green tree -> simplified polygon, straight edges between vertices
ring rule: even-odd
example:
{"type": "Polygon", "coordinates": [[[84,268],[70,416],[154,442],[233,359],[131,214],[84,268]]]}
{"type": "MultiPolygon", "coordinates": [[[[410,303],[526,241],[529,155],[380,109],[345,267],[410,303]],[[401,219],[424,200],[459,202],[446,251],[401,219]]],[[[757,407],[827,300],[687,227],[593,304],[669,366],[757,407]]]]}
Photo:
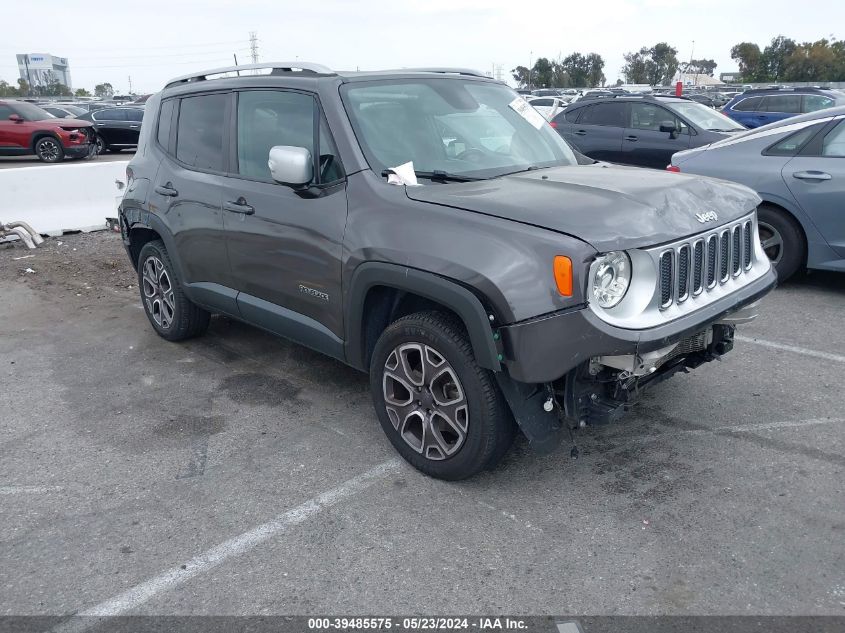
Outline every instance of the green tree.
{"type": "Polygon", "coordinates": [[[711,59],[694,59],[689,62],[680,63],[680,69],[686,74],[713,76],[717,63],[711,59]]]}
{"type": "Polygon", "coordinates": [[[110,97],[114,95],[114,89],[110,83],[106,82],[107,83],[97,84],[95,87],[94,92],[95,96],[102,97],[110,97]]]}
{"type": "Polygon", "coordinates": [[[825,38],[815,42],[806,42],[797,46],[793,52],[786,58],[783,77],[785,81],[803,82],[826,81],[838,81],[836,73],[838,63],[837,52],[825,38]]]}
{"type": "Polygon", "coordinates": [[[677,49],[662,41],[650,48],[644,47],[637,52],[625,53],[624,58],[626,62],[623,68],[623,73],[629,83],[646,83],[650,85],[669,85],[677,72],[679,65],[677,57],[677,49]]]}
{"type": "Polygon", "coordinates": [[[795,41],[780,35],[772,39],[771,43],[763,50],[762,57],[762,62],[766,69],[766,74],[769,80],[775,81],[779,81],[783,80],[787,64],[787,60],[795,51],[797,47],[795,41]]]}
{"type": "Polygon", "coordinates": [[[554,68],[552,63],[548,58],[540,57],[536,61],[532,70],[531,79],[530,83],[532,87],[541,88],[551,87],[553,82],[554,74],[554,68]]]}
{"type": "Polygon", "coordinates": [[[737,62],[742,79],[749,82],[764,81],[768,81],[767,71],[763,62],[762,52],[756,43],[748,42],[742,42],[732,47],[731,52],[731,59],[737,62]]]}
{"type": "Polygon", "coordinates": [[[90,92],[83,88],[78,88],[78,89],[74,91],[74,96],[81,97],[89,97],[91,96],[90,92]]]}
{"type": "Polygon", "coordinates": [[[28,82],[22,78],[17,79],[18,87],[18,96],[28,96],[31,92],[31,88],[28,82]]]}
{"type": "Polygon", "coordinates": [[[590,63],[587,57],[575,51],[560,62],[561,69],[567,74],[572,85],[576,87],[586,87],[588,84],[588,76],[590,69],[590,63]]]}
{"type": "Polygon", "coordinates": [[[18,96],[18,90],[14,87],[9,84],[4,80],[0,80],[0,97],[7,97],[18,96]]]}
{"type": "Polygon", "coordinates": [[[512,69],[511,72],[513,78],[519,88],[527,88],[529,83],[529,68],[520,65],[512,69]]]}
{"type": "Polygon", "coordinates": [[[587,83],[588,87],[596,87],[604,85],[606,79],[603,70],[605,63],[601,55],[594,53],[590,53],[587,57],[589,68],[587,75],[587,83]]]}

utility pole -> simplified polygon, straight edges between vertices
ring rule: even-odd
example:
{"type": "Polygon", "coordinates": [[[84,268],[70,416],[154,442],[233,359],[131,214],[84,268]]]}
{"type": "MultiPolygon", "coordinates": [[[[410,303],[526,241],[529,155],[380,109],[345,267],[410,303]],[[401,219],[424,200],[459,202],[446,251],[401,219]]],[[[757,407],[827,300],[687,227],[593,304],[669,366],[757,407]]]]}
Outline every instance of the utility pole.
{"type": "Polygon", "coordinates": [[[251,31],[249,34],[250,38],[250,42],[251,60],[253,64],[258,64],[258,47],[257,32],[251,31]]]}
{"type": "Polygon", "coordinates": [[[532,85],[531,87],[531,82],[533,55],[533,51],[530,51],[529,57],[528,78],[528,89],[530,92],[532,85]]]}
{"type": "Polygon", "coordinates": [[[128,78],[129,89],[129,93],[130,95],[133,94],[132,89],[132,84],[131,75],[129,75],[128,78]]]}

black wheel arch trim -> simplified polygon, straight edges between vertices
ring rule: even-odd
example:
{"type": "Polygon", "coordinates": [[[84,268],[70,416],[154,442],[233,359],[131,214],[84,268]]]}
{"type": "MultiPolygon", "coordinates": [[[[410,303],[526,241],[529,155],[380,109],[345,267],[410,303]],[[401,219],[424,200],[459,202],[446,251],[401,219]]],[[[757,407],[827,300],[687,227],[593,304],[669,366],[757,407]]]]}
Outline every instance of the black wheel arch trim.
{"type": "Polygon", "coordinates": [[[32,133],[31,148],[34,153],[35,152],[37,143],[41,140],[46,137],[50,137],[57,141],[64,152],[64,145],[61,139],[58,134],[52,131],[48,130],[39,130],[32,133]]]}
{"type": "Polygon", "coordinates": [[[136,262],[132,252],[131,234],[134,229],[145,229],[157,233],[165,245],[171,262],[180,281],[184,280],[183,270],[172,235],[162,220],[152,213],[133,208],[120,210],[126,229],[126,233],[123,240],[127,252],[137,269],[138,262],[136,262]]]}
{"type": "Polygon", "coordinates": [[[478,297],[472,292],[457,282],[435,274],[400,265],[378,262],[366,262],[359,265],[352,275],[346,299],[346,329],[345,343],[347,363],[359,369],[366,370],[367,363],[365,343],[362,334],[364,304],[369,291],[376,286],[384,286],[416,294],[440,304],[456,313],[466,327],[478,366],[498,372],[501,368],[498,350],[487,312],[478,297]]]}

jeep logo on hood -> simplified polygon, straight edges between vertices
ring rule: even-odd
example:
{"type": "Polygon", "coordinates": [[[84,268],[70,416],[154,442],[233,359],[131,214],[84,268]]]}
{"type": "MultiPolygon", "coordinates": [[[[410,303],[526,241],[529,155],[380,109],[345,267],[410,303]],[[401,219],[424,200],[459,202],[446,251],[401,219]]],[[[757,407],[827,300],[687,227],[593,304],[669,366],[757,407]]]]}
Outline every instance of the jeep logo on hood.
{"type": "Polygon", "coordinates": [[[718,216],[715,211],[709,211],[702,213],[697,213],[695,216],[698,221],[702,223],[712,222],[718,220],[718,216]]]}

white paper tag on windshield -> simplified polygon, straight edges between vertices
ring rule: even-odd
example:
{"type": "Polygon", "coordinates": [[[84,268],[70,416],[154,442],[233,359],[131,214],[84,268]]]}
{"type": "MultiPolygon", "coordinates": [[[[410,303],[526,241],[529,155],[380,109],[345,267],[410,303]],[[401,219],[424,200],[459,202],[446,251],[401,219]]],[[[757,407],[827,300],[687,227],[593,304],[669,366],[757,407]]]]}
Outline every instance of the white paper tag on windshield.
{"type": "Polygon", "coordinates": [[[526,101],[522,97],[518,97],[508,104],[510,108],[511,108],[519,114],[533,126],[537,129],[540,129],[546,122],[542,115],[536,110],[526,101]]]}

